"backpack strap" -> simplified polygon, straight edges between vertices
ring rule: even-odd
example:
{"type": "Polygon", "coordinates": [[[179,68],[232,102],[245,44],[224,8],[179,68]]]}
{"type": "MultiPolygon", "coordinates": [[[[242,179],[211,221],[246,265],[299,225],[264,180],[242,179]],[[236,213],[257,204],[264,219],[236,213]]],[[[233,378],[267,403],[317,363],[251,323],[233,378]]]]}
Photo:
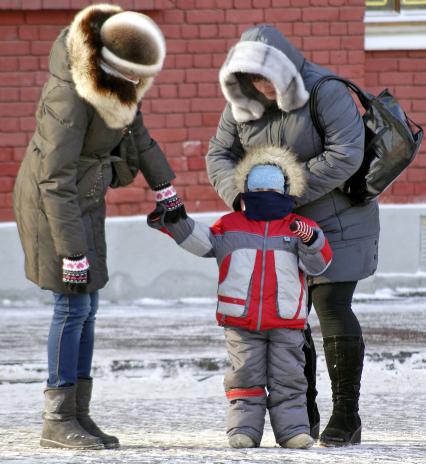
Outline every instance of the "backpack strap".
{"type": "Polygon", "coordinates": [[[343,83],[351,90],[356,94],[360,102],[365,109],[368,109],[370,106],[370,102],[374,97],[360,88],[356,84],[349,80],[336,76],[330,75],[326,75],[317,80],[312,88],[310,92],[310,97],[309,102],[311,118],[315,128],[320,136],[323,144],[325,140],[325,135],[323,127],[321,126],[319,116],[317,110],[317,98],[319,88],[324,82],[332,80],[336,80],[343,83]]]}

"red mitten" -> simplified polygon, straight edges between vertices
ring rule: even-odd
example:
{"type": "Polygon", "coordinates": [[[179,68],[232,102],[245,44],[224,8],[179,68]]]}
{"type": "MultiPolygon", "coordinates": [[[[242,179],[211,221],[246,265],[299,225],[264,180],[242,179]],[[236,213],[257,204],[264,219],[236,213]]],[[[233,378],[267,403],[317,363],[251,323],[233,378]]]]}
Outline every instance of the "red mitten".
{"type": "Polygon", "coordinates": [[[298,219],[290,224],[290,229],[294,234],[300,238],[302,242],[308,246],[314,243],[318,236],[318,232],[312,227],[298,219]]]}

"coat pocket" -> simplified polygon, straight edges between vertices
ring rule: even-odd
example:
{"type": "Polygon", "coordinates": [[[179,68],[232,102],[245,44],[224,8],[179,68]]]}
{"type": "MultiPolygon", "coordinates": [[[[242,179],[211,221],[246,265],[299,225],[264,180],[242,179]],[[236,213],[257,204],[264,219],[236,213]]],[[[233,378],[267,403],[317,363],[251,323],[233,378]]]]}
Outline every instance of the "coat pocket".
{"type": "Polygon", "coordinates": [[[247,314],[250,298],[251,282],[253,273],[257,250],[253,249],[241,249],[233,252],[230,256],[225,258],[220,267],[220,278],[218,290],[218,303],[217,312],[226,316],[239,317],[243,317],[247,314]]]}
{"type": "Polygon", "coordinates": [[[287,251],[275,250],[274,254],[277,285],[277,306],[279,318],[287,319],[305,319],[307,314],[306,303],[306,280],[304,275],[298,266],[298,259],[296,255],[287,251]]]}
{"type": "Polygon", "coordinates": [[[102,202],[111,181],[111,171],[110,160],[100,160],[96,158],[90,159],[86,159],[80,158],[80,161],[78,169],[77,186],[80,207],[82,211],[87,211],[98,208],[102,202]]]}

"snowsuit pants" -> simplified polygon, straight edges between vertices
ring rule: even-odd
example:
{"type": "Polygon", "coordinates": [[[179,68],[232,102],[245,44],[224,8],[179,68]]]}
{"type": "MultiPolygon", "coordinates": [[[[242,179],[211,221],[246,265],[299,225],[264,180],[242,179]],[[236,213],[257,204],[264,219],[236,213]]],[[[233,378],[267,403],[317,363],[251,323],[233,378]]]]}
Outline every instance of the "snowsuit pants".
{"type": "Polygon", "coordinates": [[[306,404],[307,382],[304,373],[305,356],[303,351],[304,339],[302,330],[294,329],[275,329],[264,331],[252,331],[228,326],[225,330],[226,344],[231,365],[225,375],[224,384],[229,404],[227,423],[227,436],[241,433],[251,437],[259,446],[263,433],[266,409],[269,410],[270,420],[277,443],[283,442],[300,433],[310,433],[306,404]]]}

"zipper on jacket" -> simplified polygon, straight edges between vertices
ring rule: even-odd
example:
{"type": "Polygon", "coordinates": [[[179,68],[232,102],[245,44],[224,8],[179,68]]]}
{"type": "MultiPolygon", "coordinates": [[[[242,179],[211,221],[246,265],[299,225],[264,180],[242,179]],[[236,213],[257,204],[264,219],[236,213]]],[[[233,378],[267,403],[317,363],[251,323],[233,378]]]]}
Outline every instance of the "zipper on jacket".
{"type": "Polygon", "coordinates": [[[266,247],[267,235],[268,237],[269,222],[266,222],[264,239],[263,242],[262,256],[261,279],[259,300],[258,318],[257,329],[259,332],[261,325],[262,318],[263,302],[263,293],[265,274],[266,247]]]}

